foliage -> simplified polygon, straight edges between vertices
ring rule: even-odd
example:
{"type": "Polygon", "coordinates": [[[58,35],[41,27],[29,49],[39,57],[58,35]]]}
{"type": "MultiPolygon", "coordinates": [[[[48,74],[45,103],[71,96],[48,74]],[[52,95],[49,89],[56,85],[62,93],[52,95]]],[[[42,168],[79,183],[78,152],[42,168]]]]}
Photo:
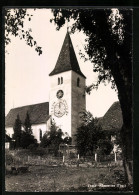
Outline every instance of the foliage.
{"type": "Polygon", "coordinates": [[[11,153],[7,150],[5,150],[5,159],[6,165],[11,165],[13,162],[13,157],[11,153]]]}
{"type": "Polygon", "coordinates": [[[19,115],[17,115],[17,117],[15,121],[13,129],[14,129],[14,133],[13,138],[15,141],[15,148],[19,148],[21,145],[20,146],[21,136],[21,121],[19,115]]]}
{"type": "MultiPolygon", "coordinates": [[[[124,73],[129,74],[130,78],[132,77],[130,64],[132,55],[131,52],[131,31],[132,30],[130,22],[131,18],[131,10],[127,10],[123,9],[119,10],[105,9],[52,9],[54,17],[50,22],[54,21],[57,25],[57,31],[65,24],[66,20],[71,21],[75,20],[71,27],[71,33],[73,33],[77,30],[81,31],[82,30],[87,37],[85,41],[86,41],[86,45],[83,47],[88,55],[90,61],[94,64],[93,71],[99,73],[98,78],[97,84],[92,84],[89,88],[97,88],[100,82],[111,81],[112,83],[112,87],[115,88],[115,82],[111,71],[111,67],[116,65],[117,63],[121,63],[123,67],[125,65],[121,62],[126,59],[128,65],[124,67],[128,72],[124,73]],[[130,68],[130,70],[127,69],[130,68]],[[128,21],[128,26],[127,24],[128,21]]],[[[81,56],[87,60],[82,52],[80,52],[81,56]]]]}
{"type": "Polygon", "coordinates": [[[35,148],[35,145],[37,148],[37,141],[34,137],[33,135],[29,134],[24,131],[23,130],[21,137],[21,147],[25,149],[29,147],[29,146],[33,144],[35,148]]]}
{"type": "Polygon", "coordinates": [[[21,147],[26,148],[30,147],[28,146],[33,144],[35,148],[36,146],[37,148],[37,141],[32,134],[31,124],[29,114],[27,111],[25,120],[24,125],[24,131],[22,131],[21,138],[21,142],[20,140],[21,144],[21,147]]]}
{"type": "Polygon", "coordinates": [[[40,147],[41,147],[45,148],[49,146],[49,138],[47,134],[48,133],[45,133],[42,138],[41,140],[40,147]]]}
{"type": "Polygon", "coordinates": [[[113,148],[113,145],[111,141],[109,140],[111,139],[106,139],[102,138],[104,139],[99,139],[97,144],[99,149],[99,154],[105,155],[109,155],[113,148]]]}
{"type": "Polygon", "coordinates": [[[46,132],[42,138],[40,145],[41,147],[50,148],[56,156],[58,154],[59,146],[59,144],[63,142],[62,135],[63,137],[63,133],[61,129],[58,129],[54,123],[52,123],[51,126],[50,131],[46,132]]]}
{"type": "Polygon", "coordinates": [[[41,47],[37,45],[37,43],[33,38],[31,35],[31,29],[25,30],[24,27],[24,23],[26,20],[31,21],[31,17],[34,15],[29,14],[25,8],[17,8],[15,9],[5,8],[4,12],[5,18],[5,45],[8,45],[11,41],[11,35],[16,37],[18,36],[21,40],[23,39],[27,42],[25,43],[31,47],[35,47],[35,51],[38,52],[39,55],[43,54],[42,53],[41,47]]]}
{"type": "Polygon", "coordinates": [[[67,136],[63,139],[63,143],[66,144],[71,145],[72,141],[72,138],[68,136],[67,136]]]}
{"type": "Polygon", "coordinates": [[[26,116],[24,124],[24,129],[26,133],[31,135],[32,134],[31,123],[29,113],[27,111],[26,116]]]}
{"type": "MultiPolygon", "coordinates": [[[[100,83],[107,81],[112,83],[112,88],[117,88],[118,92],[118,96],[120,103],[122,112],[123,120],[123,125],[121,129],[120,134],[122,142],[122,148],[124,160],[125,175],[127,179],[127,184],[133,184],[132,170],[130,168],[131,162],[133,159],[132,125],[132,10],[130,9],[54,9],[52,10],[54,17],[50,22],[54,21],[57,25],[57,31],[64,25],[66,20],[70,21],[70,20],[74,21],[71,28],[71,32],[74,33],[76,30],[83,31],[87,37],[85,41],[86,41],[86,45],[83,47],[88,55],[88,59],[92,62],[93,66],[93,71],[98,73],[98,79],[96,84],[93,84],[86,88],[86,92],[90,93],[93,88],[97,88],[100,83]]],[[[80,54],[84,57],[84,55],[80,54]]]]}
{"type": "Polygon", "coordinates": [[[82,126],[80,126],[77,130],[76,138],[77,144],[77,148],[79,152],[79,154],[84,156],[87,155],[93,155],[99,147],[99,150],[101,150],[102,154],[110,154],[113,148],[110,139],[108,139],[106,134],[103,132],[101,127],[98,123],[98,119],[96,118],[94,119],[90,112],[83,112],[81,117],[83,121],[82,126]]]}

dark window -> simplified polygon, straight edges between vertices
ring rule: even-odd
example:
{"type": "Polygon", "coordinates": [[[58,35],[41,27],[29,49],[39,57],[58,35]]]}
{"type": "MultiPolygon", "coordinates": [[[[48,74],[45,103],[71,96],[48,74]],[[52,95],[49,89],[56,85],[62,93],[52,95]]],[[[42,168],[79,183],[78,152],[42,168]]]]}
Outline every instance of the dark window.
{"type": "Polygon", "coordinates": [[[40,128],[40,142],[42,139],[42,130],[40,128]]]}
{"type": "Polygon", "coordinates": [[[58,78],[58,85],[60,85],[60,78],[58,78]]]}
{"type": "Polygon", "coordinates": [[[77,78],[77,86],[80,87],[80,78],[77,78]]]}
{"type": "Polygon", "coordinates": [[[63,77],[61,77],[61,84],[63,84],[63,77]]]}

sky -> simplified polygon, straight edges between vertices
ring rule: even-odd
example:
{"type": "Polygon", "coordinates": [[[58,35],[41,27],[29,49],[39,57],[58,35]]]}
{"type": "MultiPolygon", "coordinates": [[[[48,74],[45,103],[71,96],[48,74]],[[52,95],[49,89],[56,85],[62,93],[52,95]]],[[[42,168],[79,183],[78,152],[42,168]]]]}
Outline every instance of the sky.
{"type": "MultiPolygon", "coordinates": [[[[49,101],[49,95],[50,85],[49,74],[53,69],[56,64],[67,30],[67,26],[71,26],[71,23],[67,24],[58,31],[56,31],[56,26],[54,23],[50,23],[50,19],[54,17],[53,16],[50,9],[36,9],[35,11],[32,9],[28,9],[28,12],[33,15],[31,21],[25,20],[24,25],[24,30],[32,29],[31,34],[38,45],[42,47],[43,54],[39,56],[33,47],[29,47],[24,40],[20,40],[19,37],[15,37],[11,36],[11,43],[6,47],[7,53],[5,53],[5,114],[7,115],[10,109],[22,106],[40,103],[49,101]]],[[[100,84],[98,90],[92,90],[90,95],[86,94],[86,110],[91,112],[94,117],[100,117],[104,115],[109,108],[113,103],[113,102],[118,101],[117,92],[111,88],[111,83],[104,87],[104,84],[100,84]]],[[[84,75],[87,77],[86,81],[86,85],[89,85],[97,81],[97,73],[93,73],[93,65],[90,61],[84,62],[84,60],[80,58],[79,52],[80,48],[84,53],[84,45],[85,35],[81,32],[77,32],[70,35],[80,68],[84,75]]]]}

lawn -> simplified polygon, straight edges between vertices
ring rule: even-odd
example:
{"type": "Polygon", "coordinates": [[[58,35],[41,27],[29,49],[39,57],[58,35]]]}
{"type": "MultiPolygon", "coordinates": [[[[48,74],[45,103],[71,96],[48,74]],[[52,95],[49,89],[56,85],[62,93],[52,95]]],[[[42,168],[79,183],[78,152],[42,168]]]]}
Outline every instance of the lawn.
{"type": "MultiPolygon", "coordinates": [[[[90,191],[94,191],[98,189],[97,188],[93,188],[89,186],[96,185],[97,185],[101,183],[105,185],[107,185],[124,184],[123,173],[123,169],[122,167],[118,168],[118,167],[113,168],[103,167],[102,168],[98,167],[71,167],[61,166],[57,167],[47,166],[30,166],[29,168],[29,172],[27,173],[20,173],[16,175],[9,174],[5,175],[5,185],[6,191],[17,192],[60,192],[71,192],[90,191]]],[[[118,189],[105,188],[106,191],[107,190],[114,191],[118,189]]],[[[124,188],[121,188],[120,191],[125,190],[124,188]]],[[[103,190],[104,188],[102,188],[98,190],[103,190]]]]}

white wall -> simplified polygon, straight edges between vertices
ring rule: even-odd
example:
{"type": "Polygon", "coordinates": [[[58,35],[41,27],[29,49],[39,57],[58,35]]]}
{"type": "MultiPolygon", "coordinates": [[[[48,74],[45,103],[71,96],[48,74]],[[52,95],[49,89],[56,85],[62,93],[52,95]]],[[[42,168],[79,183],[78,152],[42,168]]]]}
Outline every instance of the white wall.
{"type": "Polygon", "coordinates": [[[5,127],[6,131],[6,134],[12,138],[13,133],[14,135],[13,127],[5,127]]]}
{"type": "Polygon", "coordinates": [[[42,137],[46,131],[46,124],[44,123],[42,124],[40,124],[32,125],[32,131],[35,138],[37,139],[38,143],[40,143],[40,130],[42,130],[42,137]]]}
{"type": "MultiPolygon", "coordinates": [[[[35,138],[37,139],[38,143],[40,143],[40,130],[42,130],[42,137],[46,131],[46,123],[41,123],[43,124],[38,124],[32,125],[32,132],[35,138]]],[[[6,129],[6,134],[10,136],[12,139],[12,134],[14,134],[13,127],[5,127],[6,129]]]]}
{"type": "Polygon", "coordinates": [[[67,132],[71,137],[71,77],[72,71],[65,71],[67,72],[60,73],[56,75],[50,76],[50,89],[49,106],[49,114],[51,115],[55,122],[58,127],[61,128],[64,133],[67,132]],[[54,107],[56,103],[60,102],[61,101],[65,101],[67,108],[68,113],[63,115],[62,117],[56,117],[54,114],[54,107]],[[64,96],[60,99],[59,100],[56,96],[56,94],[58,90],[63,90],[64,94],[64,96]],[[58,76],[59,78],[63,77],[63,84],[58,85],[58,76]]]}

